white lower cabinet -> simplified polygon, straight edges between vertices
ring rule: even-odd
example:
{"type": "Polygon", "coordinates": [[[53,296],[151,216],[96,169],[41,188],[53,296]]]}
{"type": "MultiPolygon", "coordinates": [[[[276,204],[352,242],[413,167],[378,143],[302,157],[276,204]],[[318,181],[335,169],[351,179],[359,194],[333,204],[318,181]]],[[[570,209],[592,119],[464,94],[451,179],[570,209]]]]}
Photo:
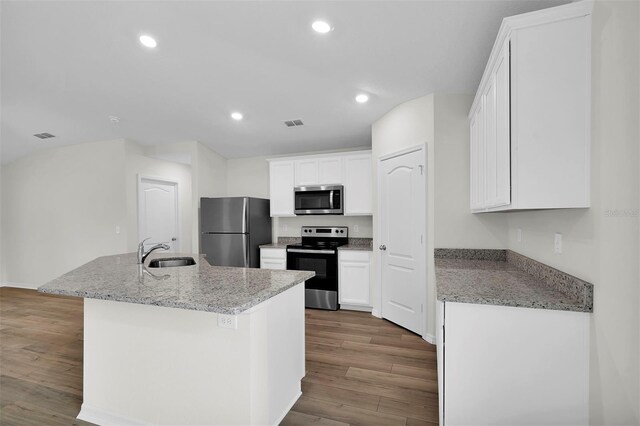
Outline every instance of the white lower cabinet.
{"type": "Polygon", "coordinates": [[[587,425],[589,421],[588,409],[589,393],[589,313],[437,301],[437,335],[438,377],[441,425],[526,425],[539,424],[587,425]]]}
{"type": "Polygon", "coordinates": [[[371,311],[370,289],[371,259],[371,251],[349,250],[339,250],[339,302],[342,309],[347,309],[371,311]]]}
{"type": "Polygon", "coordinates": [[[286,249],[282,248],[260,248],[260,269],[269,269],[286,270],[286,249]]]}

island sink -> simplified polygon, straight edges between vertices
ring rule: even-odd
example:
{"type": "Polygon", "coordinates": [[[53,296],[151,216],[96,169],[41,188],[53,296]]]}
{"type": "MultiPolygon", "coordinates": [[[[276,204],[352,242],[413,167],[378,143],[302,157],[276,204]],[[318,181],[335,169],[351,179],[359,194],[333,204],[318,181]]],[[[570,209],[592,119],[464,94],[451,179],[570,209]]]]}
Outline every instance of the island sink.
{"type": "Polygon", "coordinates": [[[150,261],[148,266],[151,268],[178,267],[183,266],[189,266],[196,265],[195,260],[191,257],[172,257],[168,258],[162,258],[154,259],[150,261]]]}

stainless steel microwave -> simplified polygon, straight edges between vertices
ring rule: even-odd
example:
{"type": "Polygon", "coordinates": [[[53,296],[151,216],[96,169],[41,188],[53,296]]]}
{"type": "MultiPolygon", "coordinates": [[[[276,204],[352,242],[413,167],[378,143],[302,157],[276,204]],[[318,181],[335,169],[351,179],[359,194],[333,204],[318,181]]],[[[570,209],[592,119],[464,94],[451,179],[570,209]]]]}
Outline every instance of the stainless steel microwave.
{"type": "Polygon", "coordinates": [[[344,190],[342,185],[323,185],[319,186],[299,186],[294,188],[294,213],[297,215],[320,215],[324,214],[331,215],[341,215],[344,213],[343,206],[343,198],[344,190]]]}

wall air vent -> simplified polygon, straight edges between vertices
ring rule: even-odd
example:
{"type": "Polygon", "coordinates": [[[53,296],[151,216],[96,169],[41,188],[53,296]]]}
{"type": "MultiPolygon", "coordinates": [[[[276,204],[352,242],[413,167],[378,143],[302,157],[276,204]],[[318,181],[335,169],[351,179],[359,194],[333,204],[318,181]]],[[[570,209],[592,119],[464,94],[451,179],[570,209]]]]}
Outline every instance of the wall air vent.
{"type": "Polygon", "coordinates": [[[54,138],[55,136],[55,135],[48,133],[44,132],[46,133],[42,133],[34,134],[34,136],[41,139],[45,139],[54,138]]]}
{"type": "Polygon", "coordinates": [[[283,124],[287,127],[294,127],[303,126],[304,124],[301,119],[296,119],[294,120],[289,120],[283,121],[283,124]]]}

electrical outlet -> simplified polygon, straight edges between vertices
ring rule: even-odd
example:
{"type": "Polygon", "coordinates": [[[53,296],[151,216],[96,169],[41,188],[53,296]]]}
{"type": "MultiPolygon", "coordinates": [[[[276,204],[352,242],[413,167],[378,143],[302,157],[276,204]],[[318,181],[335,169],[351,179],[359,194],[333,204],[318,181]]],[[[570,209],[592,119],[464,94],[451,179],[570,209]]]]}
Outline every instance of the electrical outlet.
{"type": "Polygon", "coordinates": [[[560,233],[555,233],[554,240],[554,252],[558,254],[561,254],[562,252],[562,234],[560,233]]]}
{"type": "Polygon", "coordinates": [[[517,242],[522,242],[522,229],[518,228],[517,231],[517,242]]]}
{"type": "Polygon", "coordinates": [[[358,234],[359,232],[359,227],[358,225],[354,225],[353,228],[354,234],[358,234]]]}
{"type": "Polygon", "coordinates": [[[218,327],[222,328],[237,329],[238,324],[237,320],[237,316],[233,315],[228,315],[218,314],[218,327]]]}

